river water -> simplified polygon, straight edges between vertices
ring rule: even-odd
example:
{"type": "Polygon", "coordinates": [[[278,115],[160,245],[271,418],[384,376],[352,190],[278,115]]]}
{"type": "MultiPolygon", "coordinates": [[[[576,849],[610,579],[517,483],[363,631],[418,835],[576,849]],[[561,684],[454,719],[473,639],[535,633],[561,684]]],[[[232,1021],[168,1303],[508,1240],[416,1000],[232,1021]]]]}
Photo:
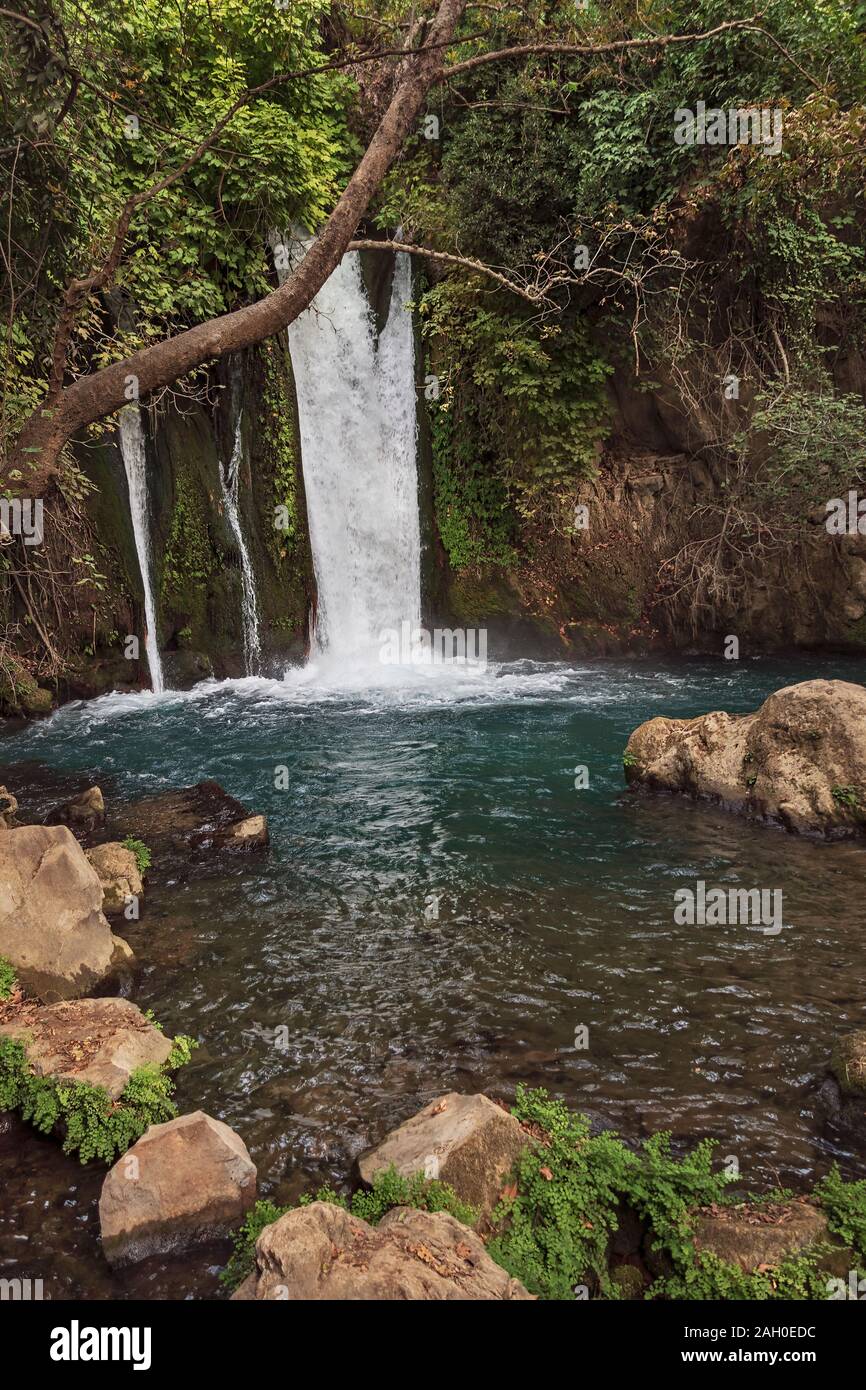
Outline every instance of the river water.
{"type": "MultiPolygon", "coordinates": [[[[815,1100],[834,1036],[863,1022],[866,993],[863,848],[851,843],[816,844],[708,807],[625,792],[620,757],[630,730],[653,714],[689,715],[716,708],[749,711],[776,687],[817,676],[866,681],[866,663],[802,656],[794,662],[645,661],[391,673],[390,684],[330,685],[327,667],[315,664],[280,681],[209,682],[184,693],[118,695],[65,707],[50,719],[0,738],[1,777],[35,819],[50,803],[37,763],[75,788],[98,779],[120,824],[125,801],[211,776],[271,824],[269,854],[195,865],[172,855],[154,866],[142,920],[122,927],[143,966],[131,996],[166,1025],[199,1038],[201,1048],[179,1079],[177,1100],[184,1111],[201,1107],[238,1129],[258,1165],[261,1191],[286,1201],[323,1177],[343,1184],[358,1153],[438,1093],[450,1088],[511,1098],[518,1081],[544,1086],[632,1141],[667,1128],[681,1145],[707,1134],[720,1140],[719,1156],[735,1155],[748,1187],[803,1186],[838,1157],[847,1175],[861,1175],[864,1164],[826,1126],[815,1100]],[[674,925],[674,891],[697,882],[783,890],[785,930],[674,925]],[[588,768],[589,788],[575,789],[575,768],[588,768]],[[588,1047],[574,1046],[579,1028],[588,1028],[588,1047]]],[[[50,1279],[55,1296],[207,1295],[214,1291],[219,1251],[110,1276],[99,1252],[95,1206],[103,1169],[62,1158],[56,1142],[29,1135],[16,1122],[0,1142],[0,1271],[50,1279]]]]}

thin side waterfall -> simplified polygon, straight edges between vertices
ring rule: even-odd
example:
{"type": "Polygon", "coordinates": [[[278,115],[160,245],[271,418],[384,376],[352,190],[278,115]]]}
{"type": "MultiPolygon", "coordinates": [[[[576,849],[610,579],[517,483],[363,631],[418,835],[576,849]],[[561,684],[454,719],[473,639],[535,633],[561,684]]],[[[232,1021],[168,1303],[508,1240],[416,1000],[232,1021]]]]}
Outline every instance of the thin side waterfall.
{"type": "Polygon", "coordinates": [[[243,455],[243,437],[242,433],[243,411],[241,407],[237,414],[231,458],[227,466],[219,471],[226,515],[237,544],[241,560],[242,586],[242,614],[245,666],[247,675],[258,675],[261,663],[261,648],[258,609],[254,573],[241,526],[238,503],[238,495],[240,468],[243,455]]]}
{"type": "Polygon", "coordinates": [[[298,400],[303,469],[318,601],[313,653],[346,670],[378,664],[384,632],[398,631],[404,621],[417,630],[421,622],[420,545],[416,448],[416,404],[412,318],[405,306],[412,292],[409,256],[397,255],[387,323],[378,340],[357,253],[347,254],[310,306],[288,329],[298,400]]]}
{"type": "Polygon", "coordinates": [[[151,553],[146,464],[145,438],[138,405],[128,405],[119,414],[119,441],[128,484],[131,517],[143,588],[145,616],[145,648],[148,661],[152,690],[157,693],[164,691],[163,673],[157,639],[156,613],[151,570],[151,553]]]}

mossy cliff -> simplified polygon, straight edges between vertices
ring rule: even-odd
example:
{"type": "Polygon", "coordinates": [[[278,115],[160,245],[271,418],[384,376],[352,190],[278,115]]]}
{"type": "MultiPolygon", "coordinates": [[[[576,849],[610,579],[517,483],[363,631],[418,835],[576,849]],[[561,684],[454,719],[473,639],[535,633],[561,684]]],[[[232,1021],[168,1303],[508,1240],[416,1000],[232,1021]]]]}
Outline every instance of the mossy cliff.
{"type": "MultiPolygon", "coordinates": [[[[209,381],[205,399],[155,413],[144,412],[151,525],[153,577],[158,617],[158,637],[168,678],[173,685],[184,686],[211,674],[222,677],[244,674],[241,567],[237,545],[225,514],[220,470],[231,456],[237,412],[241,408],[242,451],[238,495],[241,523],[255,578],[265,670],[304,657],[313,587],[291,365],[283,337],[223,364],[209,381]]],[[[76,679],[75,692],[91,694],[110,686],[148,683],[142,642],[140,661],[124,659],[124,637],[144,632],[142,583],[132,533],[125,473],[115,433],[95,447],[80,450],[81,468],[93,486],[86,501],[88,519],[98,541],[110,622],[101,626],[86,669],[76,679]]]]}

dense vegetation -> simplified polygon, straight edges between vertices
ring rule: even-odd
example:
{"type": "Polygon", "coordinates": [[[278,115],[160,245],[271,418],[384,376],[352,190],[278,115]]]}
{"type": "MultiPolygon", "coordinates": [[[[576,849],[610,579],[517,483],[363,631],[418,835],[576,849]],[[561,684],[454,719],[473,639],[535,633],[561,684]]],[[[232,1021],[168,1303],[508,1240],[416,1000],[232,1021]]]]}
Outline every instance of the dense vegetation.
{"type": "Polygon", "coordinates": [[[76,1154],[83,1164],[95,1158],[110,1164],[137,1141],[151,1124],[164,1123],[176,1117],[178,1112],[171,1098],[175,1087],[170,1074],[188,1062],[196,1042],[182,1034],[175,1036],[168,1059],[160,1066],[143,1064],[132,1072],[120,1097],[114,1102],[103,1087],[84,1082],[37,1075],[28,1061],[24,1043],[7,1037],[0,1039],[0,1112],[15,1110],[38,1131],[48,1134],[57,1129],[63,1134],[63,1152],[76,1154]]]}
{"type": "MultiPolygon", "coordinates": [[[[734,1177],[714,1166],[714,1143],[706,1140],[681,1159],[672,1154],[669,1134],[655,1134],[637,1150],[627,1147],[612,1130],[591,1136],[588,1119],[572,1113],[541,1089],[518,1088],[514,1113],[527,1128],[528,1144],[484,1235],[489,1255],[541,1299],[564,1300],[602,1298],[787,1300],[828,1298],[828,1261],[843,1251],[862,1278],[866,1263],[866,1181],[845,1183],[834,1168],[816,1187],[813,1198],[827,1215],[830,1240],[750,1274],[694,1246],[696,1208],[787,1200],[792,1194],[782,1191],[757,1198],[729,1193],[734,1177]],[[654,1277],[627,1260],[611,1261],[611,1239],[631,1215],[645,1228],[643,1256],[654,1266],[654,1277]]],[[[390,1170],[376,1175],[371,1191],[357,1190],[349,1199],[326,1187],[300,1200],[335,1202],[373,1225],[392,1207],[408,1205],[434,1211],[444,1210],[470,1225],[474,1216],[445,1184],[416,1175],[411,1181],[390,1170]]],[[[291,1209],[260,1199],[236,1234],[234,1253],[221,1278],[234,1289],[254,1270],[255,1244],[263,1229],[291,1209]]]]}
{"type": "MultiPolygon", "coordinates": [[[[481,65],[438,87],[429,105],[439,124],[411,136],[373,205],[370,225],[421,245],[496,268],[513,289],[466,265],[427,259],[418,282],[418,309],[427,348],[435,507],[439,535],[453,570],[473,583],[495,573],[523,576],[537,606],[569,585],[577,505],[607,446],[617,451],[615,398],[659,399],[673,449],[701,455],[718,485],[665,574],[662,594],[687,592],[701,619],[743,596],[752,568],[808,543],[814,509],[863,477],[866,438],[863,398],[866,6],[827,0],[768,0],[757,30],[729,28],[701,42],[580,56],[537,53],[481,65]],[[785,120],[780,152],[770,156],[754,145],[682,145],[673,140],[674,112],[701,102],[722,108],[764,106],[785,120]]],[[[268,230],[321,224],[369,137],[393,83],[392,49],[402,41],[403,8],[390,0],[363,0],[349,9],[320,0],[197,0],[172,8],[151,0],[38,0],[32,22],[6,20],[0,66],[3,168],[2,448],[7,448],[59,369],[68,382],[170,334],[261,297],[276,281],[268,230]],[[152,196],[246,91],[262,86],[185,172],[152,196]],[[58,368],[56,331],[71,284],[96,274],[98,282],[66,314],[69,341],[58,368]],[[103,280],[118,218],[130,198],[136,201],[116,265],[103,280]]],[[[118,642],[119,608],[131,601],[106,552],[80,442],[64,454],[58,522],[42,547],[2,546],[0,678],[6,703],[37,707],[34,678],[58,681],[80,650],[118,642]]],[[[592,43],[711,30],[752,15],[748,0],[536,1],[468,9],[451,61],[515,45],[592,43]]],[[[163,412],[187,397],[212,400],[213,377],[204,367],[159,396],[163,412]]],[[[184,599],[190,586],[170,552],[166,595],[184,599]]],[[[296,501],[283,447],[274,470],[295,517],[296,501]]],[[[27,489],[21,469],[3,479],[10,494],[27,489]]],[[[212,554],[194,574],[220,568],[212,554]]]]}

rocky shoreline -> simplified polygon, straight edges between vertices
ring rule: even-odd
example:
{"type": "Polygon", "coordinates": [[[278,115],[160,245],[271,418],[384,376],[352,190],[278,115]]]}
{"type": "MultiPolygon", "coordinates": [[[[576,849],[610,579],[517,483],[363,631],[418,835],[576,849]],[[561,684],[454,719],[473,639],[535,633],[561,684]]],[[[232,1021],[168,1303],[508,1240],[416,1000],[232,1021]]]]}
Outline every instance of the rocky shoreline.
{"type": "MultiPolygon", "coordinates": [[[[681,1160],[648,1140],[640,1151],[579,1127],[563,1158],[559,1133],[580,1122],[532,1092],[512,1112],[486,1095],[451,1092],[436,1097],[360,1157],[342,1192],[310,1193],[289,1210],[258,1198],[256,1169],[241,1135],[200,1109],[177,1115],[170,1074],[190,1057],[193,1039],[170,1038],[128,998],[106,997],[106,991],[132,989],[137,965],[131,949],[114,928],[139,917],[151,858],[171,854],[204,863],[212,856],[267,852],[268,825],[210,780],[192,787],[148,797],[123,810],[120,830],[96,785],[52,808],[41,825],[21,825],[16,794],[2,787],[0,821],[0,1107],[61,1138],[65,1152],[109,1164],[99,1203],[102,1254],[113,1269],[235,1238],[243,1257],[233,1297],[243,1299],[526,1299],[532,1297],[724,1297],[750,1279],[776,1297],[843,1278],[866,1260],[842,1207],[866,1206],[863,1184],[823,1181],[808,1193],[744,1198],[723,1193],[703,1145],[681,1160]],[[558,1214],[548,1237],[577,1221],[584,1268],[571,1262],[569,1293],[521,1247],[516,1233],[530,1208],[535,1226],[555,1193],[558,1214]],[[659,1192],[677,1191],[675,1206],[658,1209],[659,1192]],[[608,1176],[594,1178],[595,1149],[608,1176]]],[[[843,682],[809,682],[776,693],[755,716],[650,722],[633,733],[624,762],[630,784],[721,796],[722,779],[662,776],[662,767],[697,766],[696,749],[724,765],[759,750],[764,816],[809,791],[813,813],[778,817],[792,830],[859,833],[857,806],[823,791],[829,785],[861,786],[859,723],[866,695],[843,682]]],[[[866,1139],[866,1032],[859,1028],[836,1039],[819,1092],[821,1113],[861,1149],[866,1139]]],[[[750,816],[757,806],[748,794],[724,803],[750,816]]]]}

